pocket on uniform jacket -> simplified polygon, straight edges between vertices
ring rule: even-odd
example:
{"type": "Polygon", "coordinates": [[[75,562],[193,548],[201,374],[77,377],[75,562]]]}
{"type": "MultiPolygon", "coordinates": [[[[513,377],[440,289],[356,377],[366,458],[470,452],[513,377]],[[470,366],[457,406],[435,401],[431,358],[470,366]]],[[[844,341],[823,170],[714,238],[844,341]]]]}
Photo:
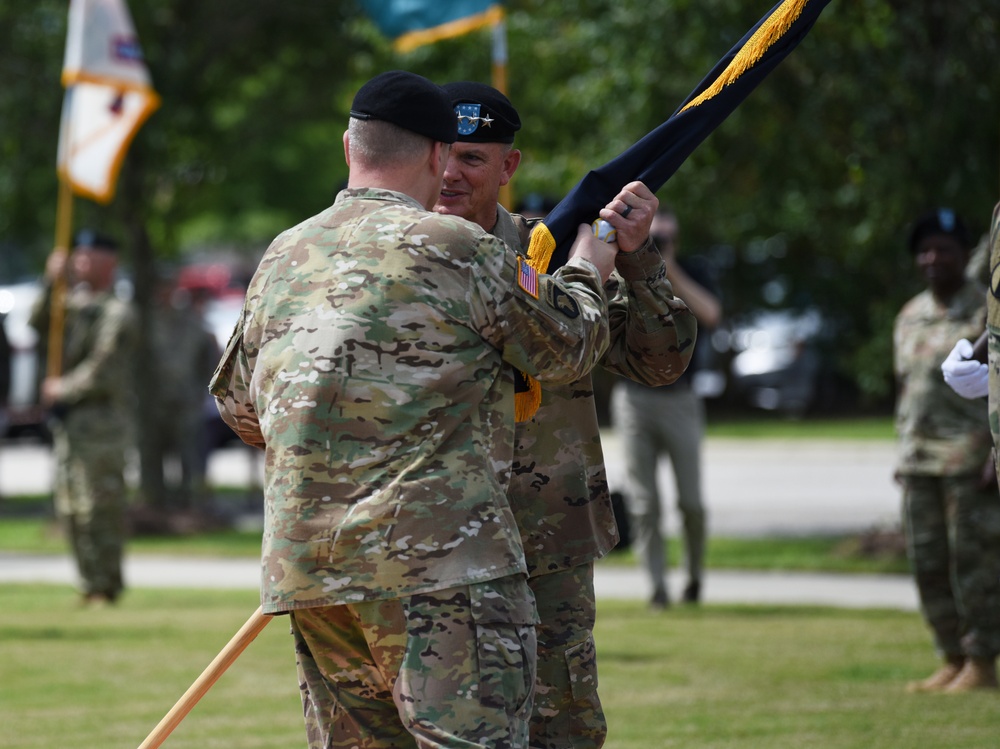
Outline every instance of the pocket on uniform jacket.
{"type": "Polygon", "coordinates": [[[523,578],[514,577],[470,585],[470,599],[476,631],[480,702],[487,707],[504,710],[507,715],[526,720],[530,715],[536,671],[536,654],[537,644],[535,628],[538,618],[532,595],[523,578]]]}
{"type": "Polygon", "coordinates": [[[598,682],[596,659],[596,646],[592,635],[588,635],[587,639],[565,650],[565,657],[574,701],[578,701],[592,694],[597,690],[598,682]]]}

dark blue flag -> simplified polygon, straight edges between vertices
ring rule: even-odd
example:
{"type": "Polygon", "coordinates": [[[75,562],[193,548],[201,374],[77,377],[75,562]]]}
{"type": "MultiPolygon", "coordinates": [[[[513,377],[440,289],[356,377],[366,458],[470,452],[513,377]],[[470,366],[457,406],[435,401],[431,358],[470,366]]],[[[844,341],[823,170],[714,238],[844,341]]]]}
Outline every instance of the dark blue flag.
{"type": "Polygon", "coordinates": [[[588,173],[546,217],[543,226],[535,227],[528,252],[532,265],[542,272],[552,272],[565,263],[579,224],[594,222],[599,212],[629,181],[640,180],[654,192],[660,189],[694,150],[804,38],[829,0],[783,0],[753,27],[715,66],[699,85],[667,120],[613,160],[588,173]]]}
{"type": "MultiPolygon", "coordinates": [[[[804,38],[829,0],[782,0],[756,24],[714,67],[698,86],[667,120],[613,160],[587,174],[532,232],[528,251],[529,263],[540,272],[550,273],[565,264],[579,225],[593,222],[602,208],[629,182],[639,180],[654,192],[660,189],[694,150],[804,38]]],[[[516,381],[516,419],[522,421],[532,417],[541,403],[540,383],[519,372],[516,381]]]]}

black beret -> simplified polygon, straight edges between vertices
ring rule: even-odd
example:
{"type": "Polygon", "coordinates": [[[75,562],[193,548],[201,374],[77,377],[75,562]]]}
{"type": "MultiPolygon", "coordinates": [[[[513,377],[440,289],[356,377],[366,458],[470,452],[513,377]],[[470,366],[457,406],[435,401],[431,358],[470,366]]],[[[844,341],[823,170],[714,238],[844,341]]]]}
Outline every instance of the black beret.
{"type": "Polygon", "coordinates": [[[941,235],[951,236],[957,240],[964,249],[969,249],[971,245],[970,235],[966,226],[953,209],[942,207],[929,212],[921,216],[912,227],[909,239],[909,248],[911,252],[915,252],[919,243],[928,236],[941,235]]]}
{"type": "Polygon", "coordinates": [[[363,120],[381,120],[443,143],[455,143],[457,127],[449,96],[443,89],[424,77],[406,71],[394,70],[377,75],[361,87],[355,95],[350,112],[351,117],[363,120]]]}
{"type": "Polygon", "coordinates": [[[114,252],[118,251],[118,246],[114,239],[106,235],[97,232],[89,228],[85,228],[78,231],[74,237],[73,244],[74,247],[89,247],[114,252]]]}
{"type": "Polygon", "coordinates": [[[517,111],[505,95],[491,86],[477,82],[464,81],[445,84],[444,88],[450,94],[458,119],[458,142],[490,142],[513,143],[516,131],[520,130],[521,124],[517,111]]]}

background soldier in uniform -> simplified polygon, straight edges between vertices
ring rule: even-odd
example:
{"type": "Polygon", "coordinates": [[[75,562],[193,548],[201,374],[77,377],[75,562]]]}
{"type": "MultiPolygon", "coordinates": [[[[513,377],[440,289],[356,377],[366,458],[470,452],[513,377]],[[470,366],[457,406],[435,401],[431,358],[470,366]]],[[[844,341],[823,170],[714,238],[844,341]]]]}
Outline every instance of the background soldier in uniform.
{"type": "Polygon", "coordinates": [[[267,250],[248,290],[243,313],[211,386],[226,420],[246,442],[265,448],[265,517],[262,602],[264,613],[290,613],[310,747],[463,746],[500,748],[525,746],[535,663],[535,601],[526,582],[523,550],[506,497],[512,455],[514,396],[512,365],[545,378],[572,380],[591,368],[607,343],[606,302],[602,286],[618,252],[582,227],[569,264],[553,276],[538,275],[494,238],[468,222],[431,213],[457,126],[450,99],[443,89],[412,73],[395,71],[372,78],[355,96],[344,144],[351,177],[330,208],[280,235],[267,250]]]}
{"type": "Polygon", "coordinates": [[[164,458],[168,504],[171,508],[190,508],[199,500],[207,500],[206,472],[209,448],[204,413],[206,393],[204,383],[212,374],[221,354],[215,338],[195,304],[191,292],[177,288],[175,274],[163,270],[158,280],[157,299],[151,333],[159,376],[155,413],[157,454],[164,458]]]}
{"type": "MultiPolygon", "coordinates": [[[[56,514],[67,530],[82,581],[80,590],[85,603],[114,603],[123,588],[121,566],[125,529],[126,491],[123,474],[130,429],[129,410],[131,362],[136,340],[136,322],[130,305],[113,294],[118,255],[115,241],[85,229],[77,234],[69,262],[61,374],[42,380],[41,399],[55,414],[53,433],[56,468],[54,492],[56,514]]],[[[66,255],[55,251],[47,261],[44,292],[33,309],[31,323],[44,339],[49,333],[53,281],[66,271],[66,255]]]]}
{"type": "MultiPolygon", "coordinates": [[[[618,539],[603,460],[592,377],[589,373],[567,384],[543,383],[542,404],[532,420],[516,424],[514,468],[509,495],[524,545],[532,589],[538,605],[538,671],[530,741],[531,748],[601,747],[608,731],[598,695],[593,628],[596,614],[593,563],[614,548],[618,539]]],[[[649,384],[667,384],[682,374],[690,358],[695,338],[695,320],[682,301],[673,297],[662,259],[649,240],[649,228],[658,203],[654,195],[640,182],[628,184],[599,215],[615,227],[621,249],[608,290],[611,343],[600,363],[609,370],[649,384]]],[[[471,81],[446,84],[460,119],[458,142],[453,146],[436,211],[472,220],[523,253],[534,222],[509,213],[497,202],[500,187],[509,181],[520,162],[520,153],[512,145],[521,120],[506,96],[489,86],[471,81]]]]}
{"type": "Polygon", "coordinates": [[[994,476],[984,476],[984,466],[989,467],[991,440],[988,419],[981,406],[954,393],[941,377],[940,364],[958,339],[976,339],[985,327],[985,294],[981,286],[967,280],[964,273],[970,244],[965,227],[951,209],[940,209],[921,218],[912,229],[909,246],[929,288],[906,303],[897,318],[894,331],[895,367],[898,383],[896,423],[901,445],[897,476],[903,488],[903,518],[910,558],[924,615],[944,664],[928,678],[907,685],[911,691],[957,691],[996,686],[995,658],[1000,649],[1000,500],[994,476]]]}

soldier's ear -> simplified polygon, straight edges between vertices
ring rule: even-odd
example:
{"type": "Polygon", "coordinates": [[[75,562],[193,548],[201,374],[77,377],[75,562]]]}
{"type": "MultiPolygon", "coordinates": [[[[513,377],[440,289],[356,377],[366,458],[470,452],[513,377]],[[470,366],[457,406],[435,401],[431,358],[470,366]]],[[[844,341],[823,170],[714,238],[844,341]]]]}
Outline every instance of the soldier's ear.
{"type": "Polygon", "coordinates": [[[500,181],[501,186],[508,184],[519,165],[521,158],[521,152],[517,149],[511,149],[504,157],[500,181]]]}

